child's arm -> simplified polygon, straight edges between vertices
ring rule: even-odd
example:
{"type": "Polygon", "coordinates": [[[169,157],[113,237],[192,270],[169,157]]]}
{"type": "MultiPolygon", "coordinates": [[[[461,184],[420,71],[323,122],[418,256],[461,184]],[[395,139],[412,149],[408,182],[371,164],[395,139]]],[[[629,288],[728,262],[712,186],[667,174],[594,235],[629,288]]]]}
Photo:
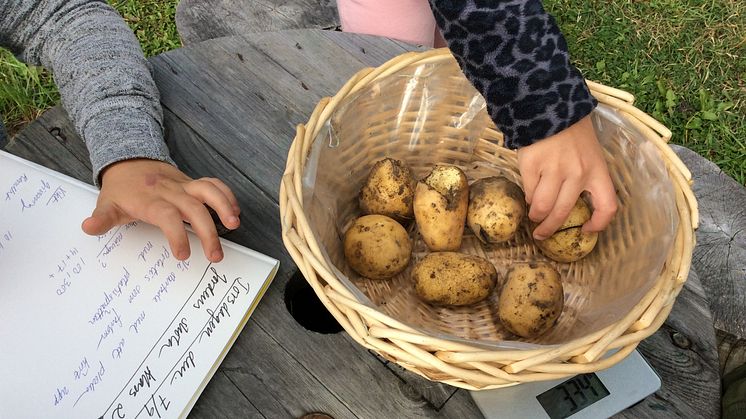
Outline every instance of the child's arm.
{"type": "Polygon", "coordinates": [[[593,217],[583,228],[596,231],[606,227],[616,211],[616,197],[601,150],[588,116],[597,104],[578,70],[570,64],[566,43],[554,19],[545,12],[539,0],[480,1],[430,0],[439,28],[468,79],[486,99],[490,116],[505,135],[507,147],[518,148],[519,164],[527,199],[531,206],[529,217],[540,224],[533,233],[539,239],[548,237],[561,225],[581,192],[590,191],[594,209],[593,217]]]}
{"type": "Polygon", "coordinates": [[[206,256],[213,261],[220,260],[222,253],[213,222],[203,203],[213,206],[227,227],[236,229],[238,212],[232,192],[219,181],[192,180],[174,167],[162,135],[162,114],[158,92],[136,38],[115,10],[102,1],[84,0],[12,1],[0,0],[0,42],[26,62],[47,67],[53,72],[63,103],[78,131],[85,140],[90,153],[94,181],[102,187],[98,205],[92,216],[84,222],[83,229],[90,234],[101,234],[117,224],[133,219],[140,219],[159,226],[168,238],[175,256],[182,258],[189,256],[189,246],[182,220],[189,221],[202,241],[206,256]]]}

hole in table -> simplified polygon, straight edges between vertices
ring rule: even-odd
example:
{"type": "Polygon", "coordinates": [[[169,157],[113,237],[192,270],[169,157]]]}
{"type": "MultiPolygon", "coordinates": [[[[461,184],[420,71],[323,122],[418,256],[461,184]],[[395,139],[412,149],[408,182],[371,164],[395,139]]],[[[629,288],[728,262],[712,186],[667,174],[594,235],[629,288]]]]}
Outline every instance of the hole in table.
{"type": "Polygon", "coordinates": [[[326,308],[303,276],[301,272],[297,271],[290,279],[285,288],[284,298],[286,307],[288,311],[297,322],[306,329],[323,334],[339,333],[343,329],[326,308]]]}

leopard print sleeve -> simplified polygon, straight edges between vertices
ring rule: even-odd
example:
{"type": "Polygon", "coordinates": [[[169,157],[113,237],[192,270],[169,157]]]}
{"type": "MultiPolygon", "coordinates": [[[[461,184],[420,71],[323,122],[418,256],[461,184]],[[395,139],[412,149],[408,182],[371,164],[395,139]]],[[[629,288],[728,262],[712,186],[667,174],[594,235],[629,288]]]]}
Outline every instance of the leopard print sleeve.
{"type": "Polygon", "coordinates": [[[589,114],[597,104],[579,71],[570,63],[566,42],[553,17],[545,12],[540,0],[429,0],[438,25],[449,47],[467,78],[486,99],[488,111],[492,119],[505,135],[506,145],[511,148],[520,148],[560,132],[589,114]]]}

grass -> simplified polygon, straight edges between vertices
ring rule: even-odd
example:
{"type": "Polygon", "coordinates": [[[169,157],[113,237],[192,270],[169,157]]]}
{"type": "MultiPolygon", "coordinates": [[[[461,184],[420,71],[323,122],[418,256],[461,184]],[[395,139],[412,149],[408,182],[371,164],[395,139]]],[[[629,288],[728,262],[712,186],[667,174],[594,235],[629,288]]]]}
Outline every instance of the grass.
{"type": "MultiPolygon", "coordinates": [[[[41,68],[29,67],[15,59],[11,53],[0,48],[0,113],[10,136],[19,131],[27,124],[35,119],[45,110],[59,103],[59,96],[51,75],[41,68]]],[[[180,43],[174,19],[177,0],[112,0],[108,2],[116,8],[135,33],[146,56],[152,56],[179,47],[180,43]]]]}
{"type": "Polygon", "coordinates": [[[35,67],[29,67],[16,60],[9,51],[0,48],[0,111],[9,134],[19,131],[27,122],[35,119],[46,109],[59,102],[59,96],[51,76],[47,72],[35,67]]]}
{"type": "Polygon", "coordinates": [[[746,184],[746,18],[746,3],[742,0],[614,0],[544,0],[545,7],[557,18],[570,46],[572,58],[586,78],[629,91],[636,96],[636,105],[663,123],[673,131],[673,142],[687,146],[719,165],[723,170],[742,184],[746,184]]]}
{"type": "MultiPolygon", "coordinates": [[[[636,96],[636,105],[662,122],[673,131],[673,142],[689,147],[718,164],[723,170],[742,184],[746,184],[746,18],[746,1],[735,0],[544,0],[544,5],[557,19],[568,41],[573,60],[587,78],[629,91],[636,96]]],[[[0,52],[0,111],[11,131],[16,131],[42,111],[58,102],[58,96],[47,73],[21,65],[6,52],[0,52]]],[[[122,14],[139,39],[146,55],[150,56],[178,47],[179,43],[174,21],[176,0],[111,0],[111,4],[122,14]]]]}
{"type": "Polygon", "coordinates": [[[145,55],[150,56],[180,47],[181,45],[175,23],[175,11],[178,0],[109,0],[110,4],[115,7],[124,18],[138,38],[145,55]]]}

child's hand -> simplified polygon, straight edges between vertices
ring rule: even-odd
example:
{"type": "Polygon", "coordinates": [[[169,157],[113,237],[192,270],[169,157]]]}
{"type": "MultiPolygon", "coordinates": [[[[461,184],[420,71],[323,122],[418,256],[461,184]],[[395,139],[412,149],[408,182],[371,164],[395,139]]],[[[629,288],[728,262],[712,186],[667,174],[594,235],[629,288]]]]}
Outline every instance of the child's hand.
{"type": "Polygon", "coordinates": [[[115,226],[128,223],[135,220],[140,220],[159,227],[167,238],[173,255],[180,260],[186,260],[191,253],[183,220],[189,222],[202,243],[206,258],[214,263],[222,260],[223,254],[214,223],[203,203],[214,209],[225,226],[233,230],[239,226],[238,216],[240,212],[236,198],[228,187],[222,181],[212,178],[204,178],[193,180],[172,165],[159,161],[143,159],[134,159],[115,163],[105,169],[102,178],[102,186],[96,207],[92,215],[83,222],[82,227],[83,231],[91,235],[103,234],[115,226]]]}
{"type": "Polygon", "coordinates": [[[588,191],[591,195],[593,210],[592,218],[584,224],[583,231],[601,231],[609,224],[617,210],[616,194],[599,144],[589,116],[557,134],[518,150],[518,165],[522,178],[526,200],[530,205],[529,218],[539,224],[534,231],[534,238],[541,240],[548,238],[562,225],[582,191],[588,191]]]}

